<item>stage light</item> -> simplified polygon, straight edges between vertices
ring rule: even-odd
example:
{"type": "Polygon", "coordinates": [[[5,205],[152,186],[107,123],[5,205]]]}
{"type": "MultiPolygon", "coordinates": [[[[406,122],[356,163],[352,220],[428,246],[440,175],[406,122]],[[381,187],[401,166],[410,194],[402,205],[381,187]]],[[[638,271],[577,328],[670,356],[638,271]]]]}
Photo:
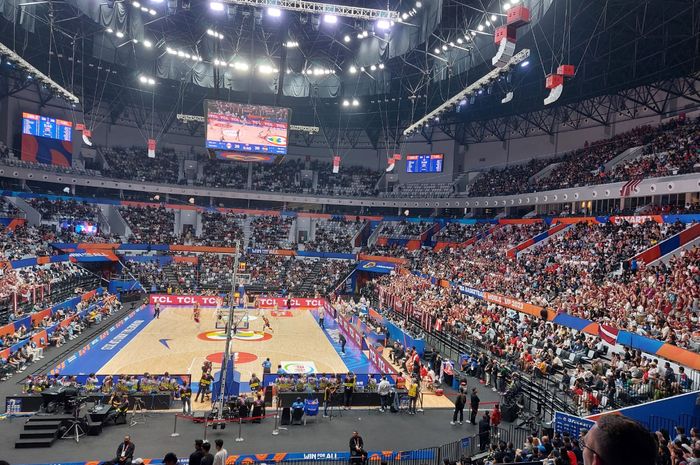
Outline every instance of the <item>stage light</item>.
{"type": "Polygon", "coordinates": [[[409,17],[410,16],[406,13],[403,13],[402,16],[402,20],[404,20],[404,21],[408,19],[409,17]]]}
{"type": "Polygon", "coordinates": [[[150,9],[149,12],[150,15],[153,16],[157,15],[157,14],[156,10],[152,9],[150,9]]]}
{"type": "Polygon", "coordinates": [[[357,35],[357,39],[362,39],[363,37],[362,33],[358,33],[357,35]]]}
{"type": "Polygon", "coordinates": [[[462,38],[458,38],[457,41],[457,43],[461,45],[462,43],[463,45],[463,40],[462,38]]]}
{"type": "Polygon", "coordinates": [[[486,20],[485,22],[486,26],[490,26],[491,24],[489,20],[486,20]]]}
{"type": "Polygon", "coordinates": [[[147,77],[146,77],[142,75],[143,76],[139,76],[139,78],[140,82],[146,84],[148,81],[147,77]]]}
{"type": "Polygon", "coordinates": [[[278,8],[270,7],[272,8],[268,8],[267,11],[268,15],[272,17],[280,17],[282,13],[280,9],[278,8]]]}
{"type": "Polygon", "coordinates": [[[507,11],[511,8],[511,4],[509,3],[504,3],[502,7],[502,9],[505,13],[507,11]]]}
{"type": "Polygon", "coordinates": [[[349,43],[351,41],[351,37],[349,35],[345,35],[344,37],[344,41],[345,43],[349,43]]]}
{"type": "Polygon", "coordinates": [[[448,46],[446,45],[442,45],[442,49],[443,51],[447,51],[448,50],[448,46]]]}
{"type": "Polygon", "coordinates": [[[391,24],[389,21],[385,20],[380,20],[376,22],[376,25],[378,29],[385,30],[390,29],[391,25],[391,24]]]}
{"type": "Polygon", "coordinates": [[[182,51],[177,51],[177,56],[183,58],[185,57],[185,53],[182,51]]]}
{"type": "Polygon", "coordinates": [[[153,3],[155,3],[159,4],[163,3],[164,0],[149,0],[153,3]]]}
{"type": "Polygon", "coordinates": [[[348,107],[350,104],[351,103],[347,100],[343,100],[342,105],[344,107],[348,107]]]}
{"type": "Polygon", "coordinates": [[[108,28],[107,27],[106,32],[111,34],[112,33],[114,32],[112,28],[108,28]]]}
{"type": "Polygon", "coordinates": [[[134,38],[135,39],[132,39],[135,44],[137,44],[140,42],[138,40],[134,38]]]}
{"type": "Polygon", "coordinates": [[[449,43],[450,47],[455,47],[455,46],[454,42],[451,42],[449,43]]]}
{"type": "Polygon", "coordinates": [[[470,30],[470,32],[472,36],[476,36],[477,34],[477,32],[472,30],[471,32],[470,30]]]}
{"type": "Polygon", "coordinates": [[[523,69],[524,68],[528,67],[530,63],[526,60],[527,61],[523,61],[520,65],[523,69]]]}
{"type": "Polygon", "coordinates": [[[376,64],[375,66],[374,64],[370,66],[370,70],[373,71],[375,71],[377,69],[376,64]]]}
{"type": "Polygon", "coordinates": [[[258,71],[263,74],[272,74],[278,71],[277,70],[272,66],[268,64],[263,64],[258,66],[258,71]]]}
{"type": "Polygon", "coordinates": [[[148,78],[147,83],[150,85],[155,85],[155,80],[152,78],[148,78]]]}
{"type": "Polygon", "coordinates": [[[233,65],[234,69],[241,71],[245,71],[249,69],[249,65],[247,63],[243,62],[235,62],[233,65]]]}
{"type": "Polygon", "coordinates": [[[477,28],[477,30],[481,32],[482,31],[484,30],[484,26],[481,24],[479,24],[477,28]]]}
{"type": "Polygon", "coordinates": [[[364,67],[360,67],[360,71],[363,72],[365,72],[365,68],[364,67]]]}
{"type": "Polygon", "coordinates": [[[381,63],[378,65],[379,69],[384,69],[385,65],[382,63],[381,63]]]}
{"type": "Polygon", "coordinates": [[[359,106],[359,101],[357,99],[353,99],[352,102],[352,106],[356,107],[359,106]]]}
{"type": "Polygon", "coordinates": [[[335,24],[339,21],[338,20],[337,16],[333,15],[324,15],[323,17],[323,21],[328,24],[335,24]]]}
{"type": "Polygon", "coordinates": [[[493,13],[490,17],[490,19],[493,23],[494,22],[497,20],[497,16],[494,14],[493,13]]]}
{"type": "Polygon", "coordinates": [[[417,1],[415,4],[416,8],[420,8],[422,7],[422,3],[421,1],[417,1]]]}
{"type": "Polygon", "coordinates": [[[357,72],[357,68],[353,65],[351,65],[349,69],[350,74],[355,74],[357,72]]]}
{"type": "Polygon", "coordinates": [[[286,74],[291,74],[292,70],[291,72],[291,69],[287,69],[286,72],[286,74]]]}
{"type": "Polygon", "coordinates": [[[141,6],[139,2],[135,1],[131,3],[133,4],[132,5],[136,8],[140,8],[141,6]]]}
{"type": "Polygon", "coordinates": [[[169,47],[167,47],[166,50],[167,53],[173,55],[177,55],[177,52],[173,49],[169,47]]]}
{"type": "Polygon", "coordinates": [[[119,38],[123,38],[124,36],[123,32],[119,31],[118,32],[117,30],[116,35],[119,38]]]}
{"type": "Polygon", "coordinates": [[[213,11],[220,12],[224,11],[224,4],[221,2],[215,1],[211,1],[210,4],[210,9],[213,11]]]}
{"type": "Polygon", "coordinates": [[[362,32],[362,36],[363,38],[367,38],[369,36],[369,32],[366,30],[365,30],[362,32]]]}
{"type": "Polygon", "coordinates": [[[434,50],[434,53],[439,55],[440,53],[440,49],[436,47],[434,50]]]}

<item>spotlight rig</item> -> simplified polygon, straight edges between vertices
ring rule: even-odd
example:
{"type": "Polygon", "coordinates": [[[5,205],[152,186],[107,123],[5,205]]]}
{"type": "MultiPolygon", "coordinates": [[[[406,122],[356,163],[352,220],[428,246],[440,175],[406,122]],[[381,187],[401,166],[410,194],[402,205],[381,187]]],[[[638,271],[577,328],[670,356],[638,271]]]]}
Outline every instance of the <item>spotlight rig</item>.
{"type": "Polygon", "coordinates": [[[38,82],[45,85],[52,90],[53,93],[73,104],[79,104],[80,102],[77,96],[65,89],[57,83],[36,68],[12,50],[0,42],[0,55],[4,56],[10,61],[14,63],[19,69],[24,71],[38,82]]]}

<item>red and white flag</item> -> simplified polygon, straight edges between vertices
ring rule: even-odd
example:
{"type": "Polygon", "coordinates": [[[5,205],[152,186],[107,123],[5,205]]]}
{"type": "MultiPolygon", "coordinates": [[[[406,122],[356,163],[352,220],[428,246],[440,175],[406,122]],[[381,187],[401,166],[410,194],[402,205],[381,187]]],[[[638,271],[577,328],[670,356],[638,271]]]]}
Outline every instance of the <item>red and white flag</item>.
{"type": "Polygon", "coordinates": [[[619,331],[619,330],[611,326],[603,324],[599,324],[599,336],[606,342],[611,345],[615,345],[619,331]]]}
{"type": "Polygon", "coordinates": [[[340,156],[334,156],[333,159],[333,166],[332,171],[334,174],[338,174],[341,160],[340,156]]]}
{"type": "Polygon", "coordinates": [[[435,323],[434,328],[435,331],[440,331],[442,330],[443,320],[438,318],[435,323]]]}

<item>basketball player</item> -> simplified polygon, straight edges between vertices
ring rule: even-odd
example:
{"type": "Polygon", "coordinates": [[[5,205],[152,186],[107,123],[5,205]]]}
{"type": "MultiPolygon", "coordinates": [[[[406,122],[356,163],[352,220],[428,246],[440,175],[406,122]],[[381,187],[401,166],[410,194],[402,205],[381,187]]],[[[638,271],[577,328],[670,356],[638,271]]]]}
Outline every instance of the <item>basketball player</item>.
{"type": "Polygon", "coordinates": [[[263,315],[262,318],[264,322],[263,330],[263,334],[267,328],[268,329],[270,330],[270,332],[274,332],[270,324],[269,318],[268,320],[267,316],[263,315]]]}
{"type": "Polygon", "coordinates": [[[196,301],[193,308],[193,318],[199,329],[200,323],[200,314],[201,316],[199,305],[196,301]]]}
{"type": "Polygon", "coordinates": [[[159,319],[161,310],[160,305],[159,303],[156,303],[154,309],[154,317],[155,319],[159,319]]]}

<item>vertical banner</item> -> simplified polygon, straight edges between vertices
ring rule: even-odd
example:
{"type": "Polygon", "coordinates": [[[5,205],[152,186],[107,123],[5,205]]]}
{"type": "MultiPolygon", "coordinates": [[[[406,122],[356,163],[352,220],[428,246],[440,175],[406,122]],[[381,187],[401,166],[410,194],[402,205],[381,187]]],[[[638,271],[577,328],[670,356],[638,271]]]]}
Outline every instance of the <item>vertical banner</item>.
{"type": "Polygon", "coordinates": [[[148,157],[151,158],[155,158],[156,140],[154,139],[148,139],[148,157]]]}
{"type": "Polygon", "coordinates": [[[82,123],[76,123],[75,128],[76,131],[83,131],[85,129],[85,125],[82,123]]]}
{"type": "Polygon", "coordinates": [[[341,160],[340,156],[337,156],[337,155],[333,157],[333,167],[332,171],[334,174],[338,174],[341,160]]]}

